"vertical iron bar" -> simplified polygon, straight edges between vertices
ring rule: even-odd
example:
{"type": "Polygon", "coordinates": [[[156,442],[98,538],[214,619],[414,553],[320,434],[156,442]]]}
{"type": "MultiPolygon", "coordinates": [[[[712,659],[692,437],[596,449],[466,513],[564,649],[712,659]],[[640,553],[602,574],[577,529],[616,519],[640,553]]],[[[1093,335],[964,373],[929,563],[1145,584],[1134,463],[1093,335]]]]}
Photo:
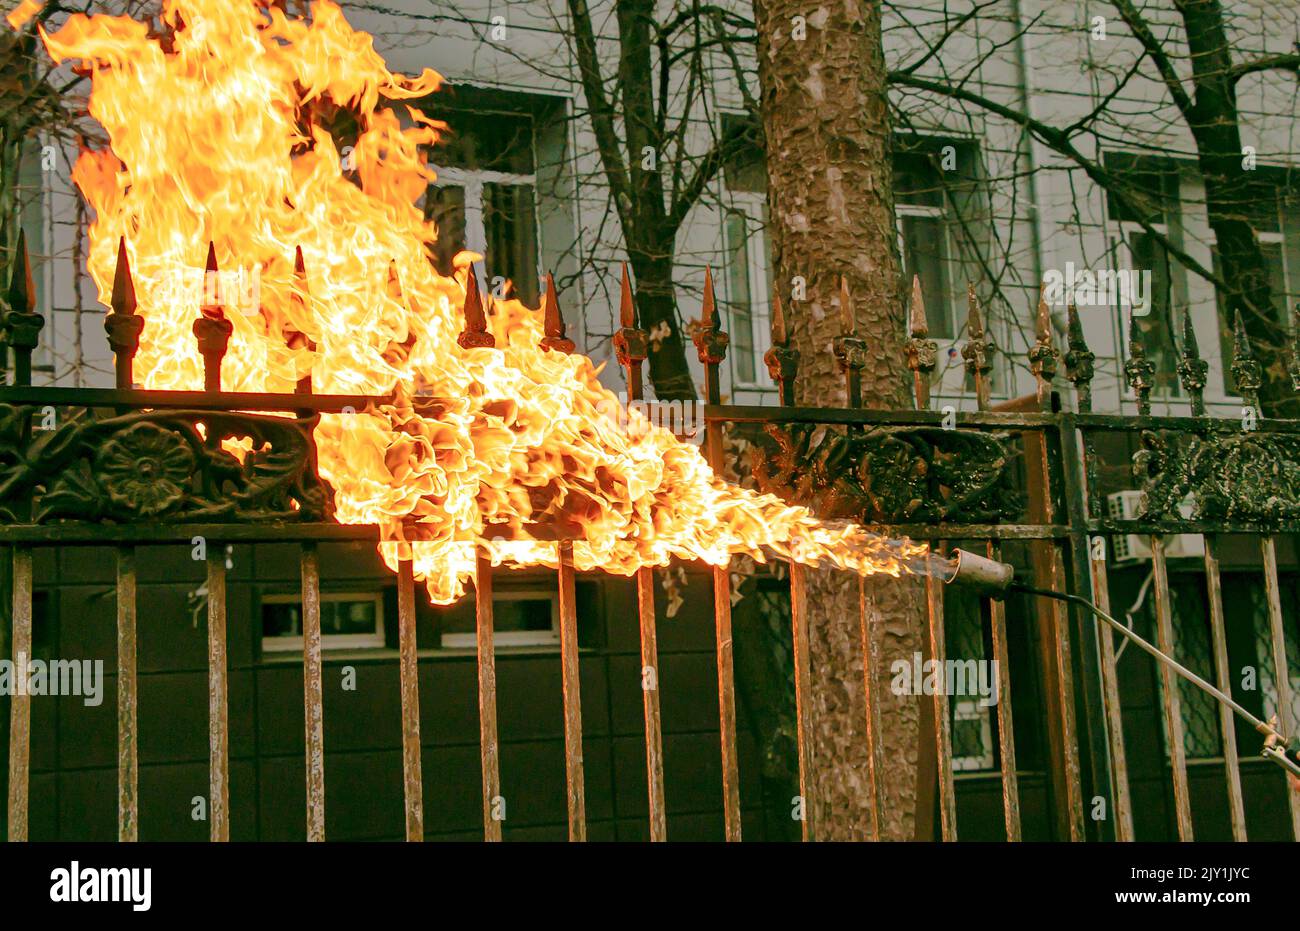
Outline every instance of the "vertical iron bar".
{"type": "MultiPolygon", "coordinates": [[[[662,734],[659,692],[659,678],[653,568],[643,567],[637,571],[636,580],[641,653],[643,704],[647,769],[650,838],[652,842],[666,841],[666,810],[663,785],[662,734]]],[[[626,371],[629,402],[643,400],[642,364],[648,354],[648,337],[637,325],[637,317],[626,266],[624,262],[620,314],[621,328],[613,337],[617,356],[626,371]]],[[[558,305],[553,296],[553,279],[548,275],[548,305],[558,305]]]]}
{"type": "Polygon", "coordinates": [[[500,789],[496,704],[496,677],[494,647],[493,582],[491,562],[480,551],[476,558],[475,588],[478,689],[480,727],[480,747],[485,841],[498,842],[502,840],[502,823],[505,814],[500,789]]]}
{"type": "MultiPolygon", "coordinates": [[[[1057,698],[1061,714],[1060,727],[1069,835],[1072,842],[1086,841],[1084,822],[1080,766],[1075,713],[1072,664],[1069,629],[1069,609],[1064,603],[1052,600],[1051,615],[1053,621],[1057,698]]],[[[1049,541],[1050,559],[1051,587],[1059,591],[1065,590],[1065,572],[1059,540],[1049,541]]]]}
{"type": "Polygon", "coordinates": [[[662,742],[656,633],[653,568],[645,567],[638,570],[636,577],[641,653],[643,703],[648,789],[650,836],[652,842],[666,841],[666,813],[662,753],[662,742]]]}
{"type": "Polygon", "coordinates": [[[716,648],[719,685],[719,715],[725,832],[726,840],[733,843],[741,840],[741,818],[737,756],[735,694],[731,606],[731,582],[728,565],[713,568],[713,584],[716,648]]]}
{"type": "Polygon", "coordinates": [[[135,549],[130,545],[118,547],[116,592],[117,608],[117,690],[118,782],[118,841],[131,842],[138,840],[138,764],[137,741],[137,656],[136,623],[137,611],[135,549]]]}
{"type": "Polygon", "coordinates": [[[398,573],[399,669],[402,726],[403,776],[406,841],[417,842],[423,840],[423,824],[419,689],[413,564],[410,559],[401,559],[398,573]]]}
{"type": "Polygon", "coordinates": [[[575,583],[573,562],[572,541],[561,541],[558,546],[559,583],[566,780],[567,800],[570,841],[586,841],[585,793],[580,692],[580,674],[577,629],[575,583]]]}
{"type": "Polygon", "coordinates": [[[309,542],[301,544],[300,563],[301,567],[306,771],[306,833],[309,843],[325,840],[325,814],[322,662],[321,647],[319,561],[316,544],[309,542]]]}
{"type": "MultiPolygon", "coordinates": [[[[1171,765],[1178,835],[1181,841],[1188,842],[1194,839],[1185,756],[1184,736],[1178,678],[1165,663],[1159,663],[1171,765]]],[[[1175,655],[1171,606],[1164,541],[1162,536],[1154,535],[1149,538],[1152,549],[1158,644],[1160,650],[1171,657],[1175,655]]]]}
{"type": "Polygon", "coordinates": [[[799,788],[802,810],[801,835],[804,842],[817,840],[816,806],[812,804],[811,785],[813,754],[810,698],[811,680],[807,619],[807,590],[804,566],[791,561],[789,582],[791,603],[797,746],[799,771],[799,788]]]}
{"type": "MultiPolygon", "coordinates": [[[[811,713],[811,669],[807,606],[806,569],[792,558],[789,565],[799,777],[799,788],[802,812],[801,835],[804,842],[817,840],[816,807],[811,801],[812,785],[813,747],[811,713]]],[[[782,406],[794,405],[794,386],[799,356],[798,351],[789,345],[789,337],[779,296],[775,292],[772,297],[772,346],[765,354],[764,359],[772,379],[779,387],[779,399],[782,406]]],[[[871,719],[874,665],[865,611],[860,610],[863,649],[869,752],[879,728],[873,729],[871,719]]],[[[875,791],[878,769],[873,756],[868,752],[868,773],[873,801],[871,839],[879,839],[879,802],[875,791]]],[[[865,588],[859,578],[860,607],[864,606],[865,588]]]]}
{"type": "MultiPolygon", "coordinates": [[[[881,716],[878,695],[879,683],[877,653],[871,632],[871,620],[876,614],[873,603],[868,595],[866,577],[858,576],[858,601],[859,627],[863,659],[864,693],[866,705],[866,730],[869,790],[874,808],[871,817],[871,840],[881,840],[883,835],[883,816],[885,811],[884,776],[884,763],[881,716]]],[[[808,753],[812,753],[810,739],[808,753]]],[[[806,620],[804,626],[807,637],[806,620]]]]}
{"type": "MultiPolygon", "coordinates": [[[[1007,842],[1019,842],[1022,838],[1020,808],[1011,695],[1009,652],[1007,638],[1005,605],[1001,599],[988,599],[988,604],[994,661],[997,665],[997,720],[1006,835],[1007,842]]],[[[987,544],[987,553],[990,559],[1001,561],[1000,545],[995,541],[990,539],[987,544]]]]}
{"type": "MultiPolygon", "coordinates": [[[[1130,842],[1135,839],[1128,776],[1122,712],[1113,633],[1109,626],[1099,625],[1098,634],[1104,711],[1106,719],[1114,792],[1115,837],[1118,842],[1130,842]]],[[[1102,612],[1110,613],[1109,582],[1105,553],[1099,558],[1090,551],[1093,602],[1102,612]]]]}
{"type": "MultiPolygon", "coordinates": [[[[1227,645],[1218,551],[1219,542],[1217,534],[1204,534],[1204,559],[1211,625],[1211,631],[1215,668],[1215,684],[1230,695],[1232,690],[1227,645]]],[[[1234,715],[1228,706],[1218,703],[1224,755],[1225,777],[1234,841],[1245,842],[1247,837],[1234,715]]]]}
{"type": "MultiPolygon", "coordinates": [[[[741,840],[742,831],[738,773],[731,605],[731,584],[729,565],[713,566],[714,611],[719,698],[719,719],[725,835],[728,842],[741,840]]],[[[705,400],[714,406],[721,401],[719,367],[730,338],[721,328],[717,312],[711,270],[706,268],[701,318],[693,339],[705,371],[705,400]]],[[[705,437],[706,458],[714,474],[721,477],[725,470],[722,424],[714,423],[707,427],[705,437]]]]}
{"type": "Polygon", "coordinates": [[[21,842],[28,840],[28,799],[30,756],[30,696],[26,690],[28,663],[31,657],[32,641],[32,553],[30,547],[18,545],[13,548],[13,632],[12,643],[15,687],[10,697],[10,727],[8,813],[8,841],[21,842]]]}
{"type": "Polygon", "coordinates": [[[213,842],[225,842],[229,840],[228,745],[227,666],[226,637],[226,570],[224,548],[207,541],[207,595],[209,686],[210,796],[209,800],[210,838],[213,842]]]}
{"type": "MultiPolygon", "coordinates": [[[[1270,636],[1277,694],[1279,731],[1291,738],[1296,735],[1296,719],[1292,703],[1293,697],[1290,683],[1276,554],[1275,538],[1270,534],[1260,540],[1270,624],[1270,636]]],[[[1294,839],[1300,840],[1300,795],[1288,786],[1287,796],[1294,839]]]]}
{"type": "MultiPolygon", "coordinates": [[[[946,687],[936,688],[932,698],[934,705],[934,737],[936,744],[936,768],[938,779],[938,795],[940,819],[940,837],[944,842],[957,840],[956,816],[952,767],[952,751],[949,700],[946,687]]],[[[946,651],[944,615],[944,586],[941,580],[930,574],[926,575],[926,594],[929,625],[930,657],[941,677],[945,668],[946,651]]],[[[940,550],[946,548],[940,542],[940,550]]]]}

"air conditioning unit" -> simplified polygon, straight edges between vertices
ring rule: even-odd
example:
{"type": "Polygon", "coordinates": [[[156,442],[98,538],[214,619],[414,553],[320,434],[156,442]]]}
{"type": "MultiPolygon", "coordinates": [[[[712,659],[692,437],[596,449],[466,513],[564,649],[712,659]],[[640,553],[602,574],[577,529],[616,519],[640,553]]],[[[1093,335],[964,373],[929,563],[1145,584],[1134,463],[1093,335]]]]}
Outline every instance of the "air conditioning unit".
{"type": "MultiPolygon", "coordinates": [[[[1112,556],[1115,563],[1120,564],[1151,560],[1152,556],[1149,535],[1125,534],[1112,537],[1112,556]]],[[[1166,534],[1165,539],[1165,552],[1167,559],[1204,558],[1204,540],[1200,534],[1166,534]]],[[[1126,490],[1108,495],[1107,499],[1109,515],[1112,520],[1137,520],[1140,516],[1141,492],[1134,490],[1126,490]]],[[[1191,519],[1194,503],[1190,495],[1179,504],[1179,511],[1183,518],[1191,519]]]]}

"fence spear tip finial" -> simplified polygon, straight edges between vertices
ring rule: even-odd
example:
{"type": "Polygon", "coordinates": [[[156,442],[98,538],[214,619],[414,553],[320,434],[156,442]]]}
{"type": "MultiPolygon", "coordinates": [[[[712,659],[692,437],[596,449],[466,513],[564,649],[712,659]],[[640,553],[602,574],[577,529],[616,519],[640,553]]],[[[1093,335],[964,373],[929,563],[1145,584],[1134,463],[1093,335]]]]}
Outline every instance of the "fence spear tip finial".
{"type": "Polygon", "coordinates": [[[10,309],[15,312],[35,312],[35,292],[25,230],[20,225],[9,290],[10,309]]]}
{"type": "Polygon", "coordinates": [[[717,314],[713,280],[710,266],[706,265],[703,289],[703,296],[701,312],[701,321],[704,326],[712,327],[717,325],[717,314]]]}
{"type": "Polygon", "coordinates": [[[909,321],[909,335],[915,339],[923,339],[928,337],[928,320],[923,301],[923,297],[919,275],[913,275],[912,282],[909,321]]]}
{"type": "Polygon", "coordinates": [[[1183,357],[1189,359],[1200,359],[1200,354],[1190,309],[1184,309],[1183,320],[1183,357]]]}
{"type": "Polygon", "coordinates": [[[772,297],[771,314],[772,345],[784,347],[788,345],[789,336],[780,297],[778,292],[774,292],[772,297]]]}
{"type": "Polygon", "coordinates": [[[1129,322],[1129,335],[1130,355],[1135,358],[1142,358],[1145,354],[1144,334],[1139,322],[1140,318],[1138,315],[1130,313],[1129,322]]]}
{"type": "Polygon", "coordinates": [[[487,331],[487,321],[481,294],[479,290],[476,272],[471,264],[466,269],[466,291],[464,305],[465,327],[456,340],[463,349],[495,347],[495,340],[492,334],[487,331]]]}
{"type": "Polygon", "coordinates": [[[968,282],[967,290],[968,300],[968,315],[967,326],[969,338],[973,340],[981,339],[984,335],[984,326],[981,316],[978,297],[973,283],[968,282]]]}
{"type": "Polygon", "coordinates": [[[111,305],[113,312],[126,316],[133,315],[137,308],[137,299],[124,235],[120,239],[112,288],[111,305]]]}
{"type": "Polygon", "coordinates": [[[1079,350],[1084,350],[1088,349],[1077,305],[1072,302],[1067,305],[1067,342],[1070,349],[1079,350]]]}
{"type": "Polygon", "coordinates": [[[547,272],[543,304],[544,320],[544,335],[538,344],[544,349],[557,351],[567,354],[572,353],[576,347],[572,340],[566,339],[566,327],[563,318],[552,273],[547,272]]]}
{"type": "Polygon", "coordinates": [[[404,294],[402,289],[401,280],[395,260],[390,260],[387,270],[386,289],[388,296],[400,303],[404,303],[404,294]]]}
{"type": "Polygon", "coordinates": [[[1036,319],[1036,338],[1041,342],[1048,343],[1052,341],[1053,336],[1051,322],[1051,311],[1046,299],[1046,283],[1040,285],[1040,291],[1036,319]]]}
{"type": "Polygon", "coordinates": [[[1234,357],[1241,359],[1253,359],[1253,353],[1246,327],[1244,313],[1240,305],[1236,311],[1233,322],[1234,344],[1234,357]]]}
{"type": "Polygon", "coordinates": [[[632,329],[636,328],[636,312],[627,262],[623,260],[621,275],[620,320],[622,327],[632,329]]]}
{"type": "Polygon", "coordinates": [[[850,337],[856,335],[856,319],[849,284],[845,275],[840,276],[840,292],[839,299],[840,303],[841,327],[842,335],[850,337]]]}
{"type": "Polygon", "coordinates": [[[200,307],[201,315],[217,319],[223,319],[225,315],[221,302],[221,293],[220,272],[216,254],[214,241],[210,239],[205,264],[205,272],[203,282],[202,302],[200,307]]]}

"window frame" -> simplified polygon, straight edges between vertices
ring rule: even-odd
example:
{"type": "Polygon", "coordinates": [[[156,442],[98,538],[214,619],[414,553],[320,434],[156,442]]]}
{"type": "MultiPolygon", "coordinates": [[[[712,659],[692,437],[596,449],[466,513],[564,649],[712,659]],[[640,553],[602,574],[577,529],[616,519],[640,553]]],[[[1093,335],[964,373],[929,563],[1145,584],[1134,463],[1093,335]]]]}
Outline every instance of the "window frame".
{"type": "Polygon", "coordinates": [[[770,264],[766,255],[767,238],[764,211],[767,199],[762,194],[746,191],[728,191],[729,203],[724,206],[721,219],[723,250],[727,262],[724,289],[727,302],[728,326],[734,330],[732,309],[737,305],[737,297],[733,294],[730,271],[732,254],[728,240],[727,225],[733,214],[743,217],[746,226],[745,249],[746,270],[749,286],[750,337],[753,354],[754,380],[746,380],[739,377],[736,352],[729,352],[733,388],[745,390],[773,390],[775,386],[763,358],[771,345],[770,321],[771,305],[769,280],[770,264]]]}
{"type": "MultiPolygon", "coordinates": [[[[551,103],[551,95],[520,93],[521,97],[538,98],[531,109],[526,106],[510,109],[499,106],[493,109],[474,112],[489,119],[495,114],[529,118],[530,124],[528,147],[532,160],[533,171],[529,173],[515,173],[489,169],[473,169],[438,164],[436,157],[442,151],[435,147],[430,147],[426,165],[436,176],[428,187],[459,187],[463,190],[465,217],[463,249],[480,255],[484,259],[472,264],[481,294],[492,294],[490,283],[486,279],[487,233],[485,221],[484,186],[488,184],[507,186],[527,186],[531,192],[534,254],[540,259],[543,249],[537,167],[539,163],[538,140],[536,120],[539,110],[551,103]]],[[[536,271],[539,286],[544,278],[544,271],[539,267],[536,271]]]]}
{"type": "MultiPolygon", "coordinates": [[[[494,651],[502,648],[519,649],[560,648],[560,610],[558,590],[539,587],[515,589],[494,590],[492,598],[494,605],[499,602],[534,600],[547,600],[551,609],[551,627],[546,631],[511,631],[494,629],[493,634],[494,651]]],[[[448,631],[439,629],[439,645],[441,650],[453,652],[469,652],[477,649],[477,631],[448,631]]]]}
{"type": "MultiPolygon", "coordinates": [[[[376,622],[374,632],[363,634],[321,634],[321,651],[360,650],[377,650],[387,647],[386,641],[383,592],[374,591],[345,591],[339,592],[319,593],[320,603],[341,602],[374,602],[376,622]]],[[[262,654],[301,653],[304,649],[304,637],[267,636],[264,631],[259,632],[262,654]]],[[[261,607],[268,604],[298,604],[301,611],[302,597],[300,593],[267,593],[261,595],[258,602],[259,611],[258,620],[262,620],[261,607]]]]}

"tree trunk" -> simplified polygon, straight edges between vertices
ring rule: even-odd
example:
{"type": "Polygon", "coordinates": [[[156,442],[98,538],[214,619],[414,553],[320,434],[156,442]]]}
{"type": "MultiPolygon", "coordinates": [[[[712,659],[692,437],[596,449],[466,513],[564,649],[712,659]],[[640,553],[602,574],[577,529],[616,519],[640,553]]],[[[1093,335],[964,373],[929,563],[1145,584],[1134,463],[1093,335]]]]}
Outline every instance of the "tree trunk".
{"type": "MultiPolygon", "coordinates": [[[[868,366],[862,373],[863,396],[872,407],[910,408],[903,344],[904,318],[892,199],[891,149],[879,4],[870,0],[846,0],[841,4],[812,8],[797,0],[763,0],[754,4],[759,40],[759,69],[768,169],[769,232],[773,253],[775,284],[788,311],[788,329],[800,355],[796,402],[805,406],[843,406],[846,402],[845,380],[832,353],[832,341],[840,334],[839,282],[844,275],[852,294],[858,335],[867,341],[868,366]]],[[[822,839],[860,839],[868,835],[873,820],[866,735],[866,710],[857,579],[842,572],[809,572],[808,597],[814,730],[812,796],[822,839]]],[[[914,581],[866,580],[876,665],[872,694],[882,709],[885,811],[880,813],[881,837],[910,837],[916,796],[917,702],[913,696],[893,696],[888,689],[890,663],[920,650],[924,618],[923,588],[914,581]]]]}
{"type": "Polygon", "coordinates": [[[1287,318],[1277,319],[1267,267],[1248,212],[1259,192],[1245,166],[1229,43],[1219,0],[1181,0],[1176,4],[1184,21],[1192,65],[1195,94],[1187,121],[1197,147],[1198,161],[1205,188],[1208,223],[1214,232],[1223,279],[1230,289],[1225,302],[1230,314],[1242,312],[1250,344],[1264,371],[1259,403],[1268,416],[1295,416],[1297,398],[1292,390],[1287,367],[1287,318]]]}

